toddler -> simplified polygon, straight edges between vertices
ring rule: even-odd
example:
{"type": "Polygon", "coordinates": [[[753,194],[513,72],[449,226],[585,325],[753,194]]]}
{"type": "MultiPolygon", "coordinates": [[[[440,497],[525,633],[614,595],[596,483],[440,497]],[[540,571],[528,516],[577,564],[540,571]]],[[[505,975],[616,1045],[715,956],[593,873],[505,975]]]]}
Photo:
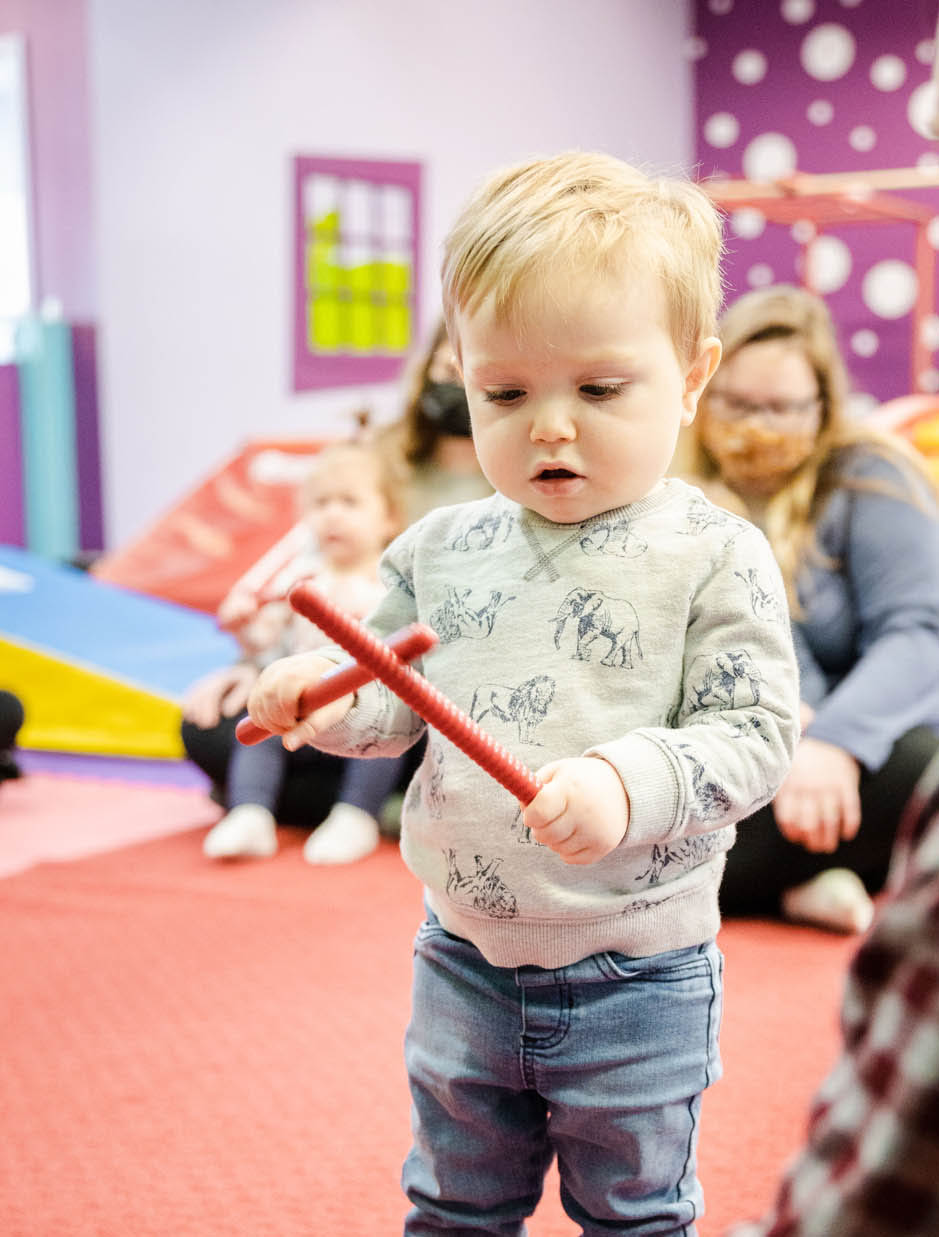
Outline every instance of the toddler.
{"type": "MultiPolygon", "coordinates": [[[[258,668],[285,654],[314,646],[325,641],[318,629],[295,614],[282,598],[299,579],[312,576],[322,591],[355,617],[364,617],[384,594],[377,571],[381,551],[401,525],[401,490],[391,465],[368,445],[352,442],[328,445],[318,453],[300,494],[309,545],[276,577],[266,591],[273,599],[241,597],[239,612],[225,615],[258,668]]],[[[211,858],[265,857],[277,850],[275,810],[286,773],[287,753],[278,739],[270,739],[250,748],[233,742],[228,767],[226,802],[230,810],[204,838],[204,853],[211,858]]],[[[401,759],[345,760],[335,803],[325,820],[311,833],[304,846],[304,857],[311,863],[347,863],[364,857],[376,848],[379,838],[378,816],[385,799],[395,787],[403,768],[401,759]]],[[[334,770],[324,770],[324,781],[333,778],[334,770]]]]}
{"type": "MultiPolygon", "coordinates": [[[[586,1234],[693,1234],[703,1206],[695,1158],[701,1093],[721,1073],[717,1042],[721,1008],[718,889],[735,824],[771,798],[787,772],[799,728],[796,669],[780,575],[762,532],[666,474],[680,427],[690,421],[721,353],[714,331],[720,293],[721,221],[705,194],[684,181],[652,178],[610,156],[577,152],[539,159],[496,173],[472,196],[447,239],[443,267],[444,310],[469,401],[475,447],[494,496],[433,511],[393,541],[382,561],[387,594],[368,622],[381,637],[415,619],[435,627],[442,643],[422,664],[429,680],[536,770],[543,787],[525,809],[452,744],[431,730],[424,759],[405,796],[401,845],[405,862],[425,886],[427,915],[415,941],[413,1006],[405,1051],[413,1104],[413,1144],[403,1171],[409,1237],[476,1232],[518,1237],[537,1204],[549,1162],[557,1156],[564,1209],[586,1234]]],[[[330,752],[403,751],[423,733],[423,722],[381,685],[373,683],[297,722],[299,694],[343,656],[334,651],[288,658],[265,669],[249,698],[249,715],[292,749],[309,741],[330,752]]]]}

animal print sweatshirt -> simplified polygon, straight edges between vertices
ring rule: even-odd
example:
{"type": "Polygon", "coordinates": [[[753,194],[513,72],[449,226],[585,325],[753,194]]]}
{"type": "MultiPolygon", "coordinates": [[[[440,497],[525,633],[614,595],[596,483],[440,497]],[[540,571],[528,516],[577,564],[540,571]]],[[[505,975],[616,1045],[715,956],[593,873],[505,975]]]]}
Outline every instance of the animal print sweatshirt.
{"type": "MultiPolygon", "coordinates": [[[[671,478],[643,500],[575,524],[555,524],[501,496],[434,510],[390,544],[380,568],[388,592],[367,622],[382,637],[416,620],[433,626],[441,641],[418,667],[430,682],[533,770],[559,758],[586,755],[608,761],[621,778],[629,800],[629,826],[618,848],[591,866],[570,865],[528,835],[516,799],[432,727],[425,756],[404,798],[401,846],[405,863],[425,885],[427,902],[446,930],[471,941],[493,965],[560,967],[602,950],[640,956],[702,943],[719,929],[718,892],[726,852],[735,839],[735,825],[771,799],[788,770],[798,733],[798,682],[783,587],[767,541],[757,528],[711,504],[698,489],[671,478]]],[[[415,742],[426,724],[386,688],[374,682],[359,690],[346,718],[316,740],[323,750],[368,757],[397,754],[415,742]]]]}

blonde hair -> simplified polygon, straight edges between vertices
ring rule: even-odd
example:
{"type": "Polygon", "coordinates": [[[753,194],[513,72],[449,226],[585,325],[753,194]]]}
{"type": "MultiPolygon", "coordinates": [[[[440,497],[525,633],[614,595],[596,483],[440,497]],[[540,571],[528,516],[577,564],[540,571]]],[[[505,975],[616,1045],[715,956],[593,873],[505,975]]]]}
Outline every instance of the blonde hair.
{"type": "Polygon", "coordinates": [[[532,160],[493,173],[470,197],[445,241],[442,275],[444,313],[451,338],[459,356],[459,342],[454,322],[457,311],[472,311],[491,296],[497,316],[518,317],[523,294],[558,270],[608,272],[625,255],[630,262],[648,263],[664,284],[671,333],[678,356],[689,363],[697,355],[702,341],[714,333],[722,296],[720,266],[723,244],[720,215],[709,197],[689,180],[651,176],[611,155],[574,151],[532,160]]]}
{"type": "MultiPolygon", "coordinates": [[[[816,376],[821,404],[820,427],[813,452],[766,503],[764,527],[782,572],[793,614],[801,616],[795,580],[801,564],[810,559],[834,568],[839,564],[823,554],[815,538],[816,523],[832,491],[841,488],[880,493],[919,504],[935,486],[923,460],[905,440],[851,419],[846,408],[850,384],[830,314],[824,300],[804,289],[786,284],[745,293],[727,309],[719,325],[724,363],[748,345],[773,340],[790,341],[799,348],[816,376]],[[846,476],[838,466],[840,452],[854,446],[865,446],[894,463],[910,482],[908,490],[882,481],[846,476]]],[[[699,441],[693,423],[682,446],[688,466],[682,471],[703,482],[717,502],[722,499],[714,483],[719,477],[718,464],[699,441]]],[[[735,494],[726,504],[745,514],[745,501],[735,494]]],[[[706,410],[707,390],[702,398],[706,410]]]]}
{"type": "Polygon", "coordinates": [[[385,502],[393,527],[392,535],[402,530],[406,521],[406,474],[399,457],[393,453],[382,449],[367,436],[357,438],[337,440],[325,444],[315,455],[298,492],[298,501],[302,512],[308,508],[312,499],[317,478],[344,458],[350,460],[359,471],[368,463],[372,465],[379,493],[385,502]]]}

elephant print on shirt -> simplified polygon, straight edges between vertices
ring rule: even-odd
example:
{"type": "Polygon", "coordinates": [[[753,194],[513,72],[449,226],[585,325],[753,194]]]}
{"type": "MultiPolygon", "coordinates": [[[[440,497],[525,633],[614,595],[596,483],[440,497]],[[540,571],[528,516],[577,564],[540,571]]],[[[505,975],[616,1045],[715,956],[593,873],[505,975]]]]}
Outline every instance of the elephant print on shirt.
{"type": "Polygon", "coordinates": [[[429,616],[430,623],[442,643],[449,643],[461,638],[480,639],[488,637],[492,632],[498,612],[504,606],[515,599],[514,595],[504,596],[500,590],[490,590],[488,600],[476,609],[471,602],[471,588],[458,589],[448,585],[446,600],[434,609],[429,616]]]}
{"type": "Polygon", "coordinates": [[[500,684],[484,684],[479,686],[474,693],[469,712],[474,721],[479,723],[490,713],[500,721],[516,728],[519,741],[526,743],[538,743],[534,730],[545,720],[556,689],[556,681],[545,675],[537,675],[514,687],[500,684]]]}
{"type": "Polygon", "coordinates": [[[566,630],[574,630],[574,651],[572,655],[574,660],[591,661],[595,644],[597,649],[604,651],[599,663],[605,666],[633,669],[635,656],[642,660],[643,656],[639,640],[639,621],[635,608],[626,600],[611,597],[598,590],[577,587],[568,592],[552,621],[555,626],[554,639],[555,647],[559,649],[566,630]]]}

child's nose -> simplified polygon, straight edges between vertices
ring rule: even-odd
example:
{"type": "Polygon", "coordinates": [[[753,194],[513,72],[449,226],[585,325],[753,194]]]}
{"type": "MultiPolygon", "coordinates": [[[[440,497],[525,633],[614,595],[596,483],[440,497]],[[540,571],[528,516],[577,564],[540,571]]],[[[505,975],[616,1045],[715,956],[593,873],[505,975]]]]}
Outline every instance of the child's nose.
{"type": "Polygon", "coordinates": [[[564,400],[544,400],[533,411],[530,432],[531,442],[547,442],[568,441],[576,437],[576,423],[564,400]]]}

